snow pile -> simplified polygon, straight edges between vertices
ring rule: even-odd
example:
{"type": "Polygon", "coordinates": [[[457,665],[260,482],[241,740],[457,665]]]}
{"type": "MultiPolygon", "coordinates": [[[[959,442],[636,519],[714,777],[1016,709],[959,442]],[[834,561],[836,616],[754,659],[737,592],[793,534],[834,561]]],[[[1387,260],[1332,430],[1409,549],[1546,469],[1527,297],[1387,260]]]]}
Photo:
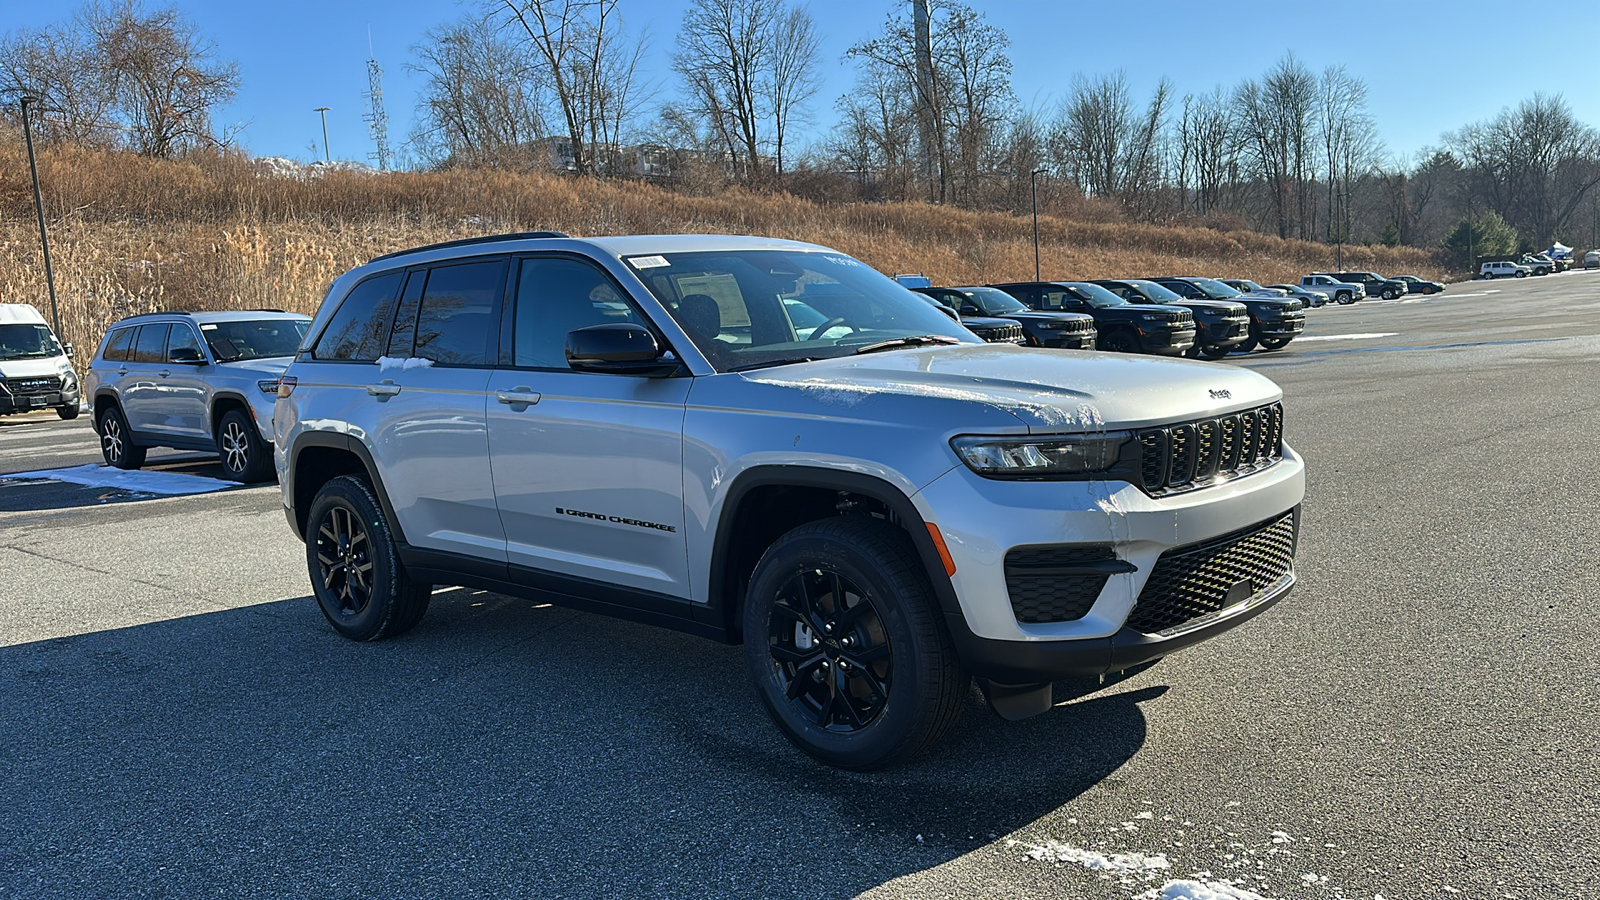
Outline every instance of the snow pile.
{"type": "Polygon", "coordinates": [[[382,356],[375,361],[381,371],[398,370],[406,370],[429,367],[433,366],[433,361],[429,359],[413,357],[409,358],[397,358],[382,356]]]}
{"type": "Polygon", "coordinates": [[[118,469],[97,464],[88,464],[83,466],[0,475],[0,480],[47,480],[96,487],[112,488],[130,492],[161,495],[182,495],[212,492],[232,487],[232,483],[204,477],[165,472],[118,469]]]}
{"type": "Polygon", "coordinates": [[[1161,888],[1148,891],[1137,896],[1134,900],[1268,900],[1264,896],[1229,883],[1205,882],[1184,879],[1166,882],[1161,888]]]}
{"type": "Polygon", "coordinates": [[[371,166],[361,162],[345,160],[328,162],[318,161],[306,165],[284,157],[264,157],[253,160],[258,177],[272,177],[287,178],[302,181],[318,177],[332,171],[346,171],[362,173],[373,173],[377,171],[371,166]]]}
{"type": "MultiPolygon", "coordinates": [[[[1108,855],[1092,850],[1087,850],[1052,840],[1040,845],[1023,845],[1029,847],[1023,855],[1026,859],[1056,863],[1076,863],[1094,871],[1113,873],[1143,873],[1171,868],[1170,862],[1164,854],[1116,853],[1108,855]]],[[[1008,845],[1017,846],[1019,842],[1011,841],[1008,845]]]]}

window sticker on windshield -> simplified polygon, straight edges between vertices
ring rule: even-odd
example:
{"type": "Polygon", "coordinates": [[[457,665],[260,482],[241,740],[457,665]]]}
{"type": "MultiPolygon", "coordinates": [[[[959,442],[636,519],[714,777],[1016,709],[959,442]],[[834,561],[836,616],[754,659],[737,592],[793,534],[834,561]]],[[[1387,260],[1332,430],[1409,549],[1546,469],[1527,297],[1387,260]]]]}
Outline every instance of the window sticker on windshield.
{"type": "Polygon", "coordinates": [[[202,331],[206,331],[215,330],[218,326],[215,324],[202,324],[199,326],[202,331]]]}
{"type": "Polygon", "coordinates": [[[842,266],[859,266],[862,264],[851,258],[843,256],[824,255],[823,259],[842,266]]]}
{"type": "Polygon", "coordinates": [[[627,262],[637,269],[644,269],[669,266],[670,264],[668,260],[662,256],[658,255],[634,257],[627,259],[627,262]]]}

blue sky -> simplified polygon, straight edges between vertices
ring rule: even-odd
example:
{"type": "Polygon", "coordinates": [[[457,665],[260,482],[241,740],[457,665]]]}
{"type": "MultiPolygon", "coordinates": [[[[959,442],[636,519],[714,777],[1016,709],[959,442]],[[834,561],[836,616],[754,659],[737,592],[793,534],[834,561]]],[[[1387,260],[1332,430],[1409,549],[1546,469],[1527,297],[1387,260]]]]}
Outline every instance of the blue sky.
{"type": "MultiPolygon", "coordinates": [[[[1542,91],[1562,94],[1581,120],[1600,125],[1600,91],[1593,90],[1593,32],[1569,6],[1566,20],[1518,14],[1512,31],[1504,5],[1473,0],[1348,0],[1337,5],[1227,1],[1217,2],[1102,3],[1082,0],[968,0],[1010,35],[1015,89],[1021,103],[1049,112],[1075,76],[1124,69],[1142,99],[1163,75],[1172,77],[1180,95],[1259,76],[1290,49],[1314,70],[1341,63],[1367,82],[1371,109],[1389,151],[1404,158],[1440,141],[1440,135],[1542,91]]],[[[457,19],[476,7],[448,0],[271,0],[173,0],[240,68],[243,89],[218,120],[246,126],[241,141],[252,153],[310,159],[322,136],[314,107],[327,106],[331,149],[336,158],[363,159],[372,149],[363,121],[369,27],[373,49],[385,70],[384,90],[392,145],[402,143],[410,129],[420,77],[405,70],[411,48],[428,28],[457,19]]],[[[840,59],[846,47],[874,32],[897,3],[890,0],[809,0],[823,41],[823,87],[813,102],[815,123],[799,143],[819,139],[835,119],[832,103],[851,88],[854,70],[840,59]]],[[[621,9],[631,32],[648,29],[651,45],[646,74],[665,101],[677,92],[668,60],[687,0],[622,0],[621,9]]],[[[0,3],[0,32],[58,21],[77,7],[71,0],[7,1],[0,3]]]]}

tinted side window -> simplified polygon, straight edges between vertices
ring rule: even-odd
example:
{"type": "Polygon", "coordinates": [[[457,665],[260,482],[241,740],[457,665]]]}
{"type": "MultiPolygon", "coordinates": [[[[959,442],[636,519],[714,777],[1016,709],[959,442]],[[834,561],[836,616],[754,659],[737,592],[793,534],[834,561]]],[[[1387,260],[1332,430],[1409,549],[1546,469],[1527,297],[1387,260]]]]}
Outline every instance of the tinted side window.
{"type": "Polygon", "coordinates": [[[505,260],[437,267],[431,270],[417,317],[414,355],[446,365],[479,366],[490,364],[489,340],[490,326],[505,284],[505,260]]]}
{"type": "Polygon", "coordinates": [[[428,275],[426,268],[411,273],[396,315],[394,328],[389,339],[387,353],[389,357],[405,359],[413,356],[417,316],[422,294],[428,275]]]}
{"type": "Polygon", "coordinates": [[[126,361],[129,357],[136,328],[127,327],[116,329],[108,339],[106,349],[103,355],[103,359],[109,361],[126,361]]]}
{"type": "Polygon", "coordinates": [[[319,339],[312,356],[320,360],[341,360],[374,361],[382,354],[395,299],[403,273],[397,272],[368,279],[355,286],[346,296],[319,339]]]}
{"type": "Polygon", "coordinates": [[[591,265],[570,258],[523,259],[519,273],[515,312],[514,357],[516,366],[567,369],[565,346],[568,332],[587,326],[617,322],[641,324],[639,318],[607,277],[591,265]]]}
{"type": "Polygon", "coordinates": [[[184,348],[193,350],[195,355],[204,360],[204,355],[192,329],[185,325],[173,325],[171,329],[167,345],[166,359],[173,359],[173,353],[179,349],[184,348]]]}
{"type": "Polygon", "coordinates": [[[1045,289],[1039,292],[1037,309],[1058,310],[1064,308],[1076,308],[1080,302],[1068,291],[1064,289],[1045,289]]]}
{"type": "Polygon", "coordinates": [[[166,361],[166,344],[170,326],[166,324],[141,326],[134,347],[133,361],[143,363],[158,363],[166,361]]]}

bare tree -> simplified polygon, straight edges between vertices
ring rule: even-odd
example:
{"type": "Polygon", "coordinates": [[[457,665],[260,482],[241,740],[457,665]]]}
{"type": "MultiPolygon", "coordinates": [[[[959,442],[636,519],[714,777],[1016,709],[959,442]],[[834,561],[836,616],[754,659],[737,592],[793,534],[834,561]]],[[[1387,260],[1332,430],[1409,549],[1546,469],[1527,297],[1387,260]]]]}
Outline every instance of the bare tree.
{"type": "Polygon", "coordinates": [[[76,20],[35,30],[21,29],[0,40],[0,92],[38,97],[44,114],[40,119],[40,138],[46,142],[66,142],[88,145],[116,143],[117,127],[115,120],[115,98],[108,70],[94,46],[93,36],[76,20]]]}
{"type": "Polygon", "coordinates": [[[1473,191],[1531,242],[1542,245],[1568,224],[1591,190],[1600,182],[1600,131],[1578,121],[1560,96],[1535,94],[1532,98],[1485,121],[1469,125],[1446,138],[1462,162],[1473,191]]]}
{"type": "Polygon", "coordinates": [[[106,65],[130,148],[144,155],[167,158],[190,148],[215,145],[219,142],[212,129],[212,109],[234,98],[239,84],[236,63],[217,59],[215,44],[201,36],[196,27],[172,7],[147,12],[137,0],[120,0],[106,5],[95,3],[85,9],[82,20],[95,39],[95,49],[106,65]]]}
{"type": "Polygon", "coordinates": [[[1312,190],[1314,118],[1317,79],[1290,53],[1277,63],[1261,81],[1247,80],[1236,88],[1233,97],[1234,112],[1253,175],[1265,183],[1269,193],[1273,223],[1280,237],[1309,237],[1312,229],[1312,190]]]}
{"type": "Polygon", "coordinates": [[[1194,214],[1206,216],[1223,203],[1225,186],[1237,178],[1240,148],[1239,135],[1234,126],[1228,99],[1219,87],[1207,94],[1185,96],[1176,134],[1177,176],[1180,193],[1191,199],[1194,214]]]}
{"type": "Polygon", "coordinates": [[[1153,213],[1164,173],[1162,145],[1172,88],[1170,81],[1163,79],[1142,113],[1134,105],[1125,72],[1119,71],[1107,75],[1075,79],[1068,96],[1063,102],[1050,141],[1057,164],[1089,194],[1116,200],[1132,213],[1146,217],[1153,213]]]}
{"type": "MultiPolygon", "coordinates": [[[[1322,166],[1327,198],[1325,239],[1332,243],[1349,241],[1352,231],[1352,200],[1356,183],[1375,168],[1380,149],[1374,123],[1366,111],[1366,85],[1341,66],[1329,66],[1323,73],[1318,85],[1316,110],[1322,147],[1322,166]]],[[[1395,221],[1396,230],[1404,232],[1404,224],[1395,221]]]]}
{"type": "Polygon", "coordinates": [[[785,151],[790,131],[795,124],[806,119],[806,105],[816,93],[821,83],[817,72],[820,56],[820,42],[813,19],[803,6],[793,6],[775,23],[774,44],[771,68],[766,85],[767,103],[773,123],[773,138],[775,167],[780,176],[785,170],[785,151]]]}
{"type": "Polygon", "coordinates": [[[507,39],[493,24],[479,17],[467,17],[458,23],[429,30],[423,42],[412,49],[417,61],[407,67],[427,78],[418,98],[417,125],[412,142],[423,158],[434,164],[489,166],[507,165],[526,166],[535,161],[535,143],[547,134],[540,109],[543,98],[541,71],[518,44],[507,39]]]}
{"type": "Polygon", "coordinates": [[[769,0],[695,0],[685,15],[677,40],[678,50],[673,59],[674,67],[685,79],[697,111],[712,122],[717,131],[727,137],[730,154],[741,161],[740,168],[746,180],[757,180],[761,174],[760,148],[763,117],[761,110],[762,74],[769,66],[774,48],[772,42],[777,5],[769,0]]]}
{"type": "Polygon", "coordinates": [[[572,167],[580,174],[601,174],[617,165],[616,152],[625,126],[647,97],[637,73],[648,44],[646,37],[627,38],[616,10],[619,0],[496,0],[491,5],[503,23],[519,35],[542,69],[540,78],[552,94],[571,149],[572,167]]]}

